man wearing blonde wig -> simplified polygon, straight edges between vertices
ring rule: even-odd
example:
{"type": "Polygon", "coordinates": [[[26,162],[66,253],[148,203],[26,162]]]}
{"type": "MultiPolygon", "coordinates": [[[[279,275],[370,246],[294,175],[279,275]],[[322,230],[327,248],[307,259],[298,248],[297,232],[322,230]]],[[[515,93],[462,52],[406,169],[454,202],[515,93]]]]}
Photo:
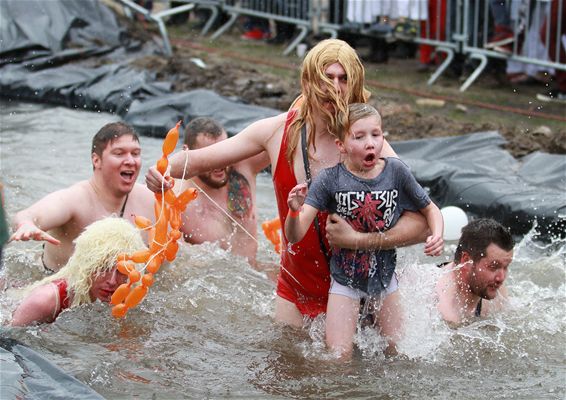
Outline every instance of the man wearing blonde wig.
{"type": "Polygon", "coordinates": [[[24,289],[20,294],[25,297],[14,312],[11,324],[15,326],[23,326],[35,323],[52,323],[64,309],[92,302],[98,299],[104,302],[109,302],[112,295],[118,286],[126,281],[126,276],[117,271],[115,263],[118,254],[132,252],[143,248],[144,244],[138,231],[132,224],[121,218],[109,217],[91,224],[86,229],[75,241],[75,251],[65,266],[56,273],[24,289]]]}
{"type": "MultiPolygon", "coordinates": [[[[338,111],[347,112],[347,104],[367,101],[369,93],[364,87],[364,69],[357,54],[345,41],[329,39],[321,42],[309,51],[303,62],[301,74],[302,93],[289,112],[255,122],[233,137],[201,149],[178,152],[170,158],[171,174],[174,178],[199,175],[213,169],[225,167],[264,152],[269,155],[280,220],[284,224],[288,213],[287,198],[289,191],[299,182],[309,181],[323,169],[333,166],[339,162],[340,153],[336,145],[332,127],[338,111]],[[187,167],[184,171],[185,161],[188,157],[187,167]]],[[[329,245],[344,248],[378,248],[389,249],[425,240],[427,229],[425,220],[415,214],[403,216],[395,227],[383,234],[354,232],[347,222],[334,215],[328,217],[321,213],[310,228],[302,241],[293,245],[292,251],[287,251],[287,239],[283,237],[283,248],[280,273],[278,277],[275,310],[275,321],[298,327],[302,326],[306,317],[314,317],[326,310],[330,278],[328,262],[329,245]]],[[[154,193],[170,186],[154,167],[146,175],[146,183],[154,193]]],[[[381,156],[397,156],[386,141],[381,156]]],[[[381,331],[387,336],[392,334],[384,323],[381,331]]],[[[386,303],[384,307],[395,307],[386,303]]]]}

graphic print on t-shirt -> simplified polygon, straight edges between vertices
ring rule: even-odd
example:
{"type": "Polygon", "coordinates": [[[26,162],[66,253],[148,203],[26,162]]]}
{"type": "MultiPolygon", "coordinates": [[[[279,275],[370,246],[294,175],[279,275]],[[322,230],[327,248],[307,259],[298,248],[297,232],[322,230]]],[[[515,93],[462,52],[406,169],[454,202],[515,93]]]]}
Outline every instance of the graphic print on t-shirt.
{"type": "Polygon", "coordinates": [[[397,188],[392,190],[374,191],[344,191],[335,193],[335,198],[337,205],[337,213],[348,221],[356,231],[363,232],[373,232],[387,230],[391,226],[397,204],[398,192],[397,188]]]}

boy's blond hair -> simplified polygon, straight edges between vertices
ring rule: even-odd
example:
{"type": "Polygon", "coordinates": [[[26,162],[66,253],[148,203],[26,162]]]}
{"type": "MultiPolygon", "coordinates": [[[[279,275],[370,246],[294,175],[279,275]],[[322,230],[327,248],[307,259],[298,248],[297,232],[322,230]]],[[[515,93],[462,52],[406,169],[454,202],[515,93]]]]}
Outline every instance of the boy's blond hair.
{"type": "Polygon", "coordinates": [[[349,105],[346,112],[339,112],[336,121],[336,125],[332,128],[333,133],[340,141],[344,142],[346,136],[350,131],[352,125],[359,120],[372,116],[376,116],[381,122],[381,117],[378,111],[372,106],[366,103],[354,103],[349,105]]]}

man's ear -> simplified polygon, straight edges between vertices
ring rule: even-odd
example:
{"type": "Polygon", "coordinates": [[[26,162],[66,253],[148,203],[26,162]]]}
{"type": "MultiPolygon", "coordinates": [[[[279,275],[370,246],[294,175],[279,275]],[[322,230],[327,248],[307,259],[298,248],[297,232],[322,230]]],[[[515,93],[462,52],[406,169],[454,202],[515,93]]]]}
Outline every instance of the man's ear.
{"type": "Polygon", "coordinates": [[[474,263],[473,262],[472,258],[468,252],[464,251],[462,251],[460,259],[459,264],[464,264],[464,268],[465,267],[474,263]]]}
{"type": "Polygon", "coordinates": [[[93,165],[93,169],[96,169],[100,167],[101,161],[101,157],[97,154],[93,152],[91,155],[92,165],[93,165]]]}
{"type": "Polygon", "coordinates": [[[343,142],[339,139],[335,139],[335,142],[339,149],[340,153],[345,154],[346,152],[346,150],[343,142]]]}

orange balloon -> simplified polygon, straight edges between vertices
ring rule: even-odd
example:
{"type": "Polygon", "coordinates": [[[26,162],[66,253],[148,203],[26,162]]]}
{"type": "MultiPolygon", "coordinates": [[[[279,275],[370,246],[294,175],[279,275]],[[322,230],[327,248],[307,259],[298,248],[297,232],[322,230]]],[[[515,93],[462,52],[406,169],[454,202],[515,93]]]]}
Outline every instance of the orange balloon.
{"type": "Polygon", "coordinates": [[[129,254],[123,253],[119,254],[116,256],[117,261],[121,261],[130,260],[130,258],[129,254]]]}
{"type": "Polygon", "coordinates": [[[124,303],[128,308],[132,308],[139,304],[143,298],[144,298],[148,291],[147,287],[143,286],[144,285],[140,285],[136,287],[128,294],[126,298],[124,303]]]}
{"type": "Polygon", "coordinates": [[[112,309],[112,315],[116,318],[123,318],[126,314],[128,310],[128,307],[124,304],[116,304],[112,309]]]}
{"type": "Polygon", "coordinates": [[[177,198],[174,193],[173,190],[169,189],[164,194],[164,198],[167,204],[168,203],[170,205],[174,205],[177,199],[177,198]]]}
{"type": "Polygon", "coordinates": [[[174,128],[170,129],[168,133],[167,134],[162,146],[162,151],[164,156],[166,156],[173,152],[176,146],[179,136],[179,132],[178,130],[180,126],[182,121],[179,121],[174,128]]]}
{"type": "Polygon", "coordinates": [[[129,275],[130,271],[135,268],[133,263],[126,261],[118,261],[116,264],[116,266],[119,272],[124,275],[129,275]]]}
{"type": "Polygon", "coordinates": [[[148,218],[141,216],[135,216],[134,221],[136,226],[141,229],[145,229],[151,226],[152,224],[151,220],[148,219],[148,218]]]}
{"type": "Polygon", "coordinates": [[[147,249],[143,249],[145,250],[141,250],[134,252],[131,256],[131,260],[135,262],[136,263],[146,263],[151,255],[149,250],[147,249]]]}
{"type": "Polygon", "coordinates": [[[178,229],[174,229],[169,232],[170,239],[173,241],[177,241],[181,237],[181,233],[178,229]]]}
{"type": "Polygon", "coordinates": [[[142,285],[146,287],[150,287],[154,282],[154,278],[152,273],[147,273],[143,275],[141,279],[142,281],[142,285]]]}
{"type": "Polygon", "coordinates": [[[166,156],[162,156],[158,161],[157,160],[156,167],[158,171],[161,175],[164,175],[167,169],[168,165],[168,160],[166,156]]]}
{"type": "Polygon", "coordinates": [[[179,195],[175,204],[175,208],[179,208],[183,212],[189,202],[197,198],[198,194],[198,192],[196,188],[188,188],[179,195]]]}
{"type": "Polygon", "coordinates": [[[122,303],[130,291],[130,285],[126,283],[124,283],[119,286],[112,295],[110,303],[114,305],[116,305],[122,303]]]}
{"type": "Polygon", "coordinates": [[[162,263],[162,258],[158,256],[156,256],[147,264],[146,269],[149,273],[155,274],[159,269],[162,263]]]}
{"type": "Polygon", "coordinates": [[[173,261],[176,257],[176,254],[178,250],[179,246],[177,242],[175,241],[171,241],[167,246],[165,250],[165,257],[169,262],[173,261]]]}
{"type": "Polygon", "coordinates": [[[130,283],[134,283],[140,280],[141,276],[140,272],[135,269],[134,269],[129,273],[128,278],[129,276],[129,281],[130,283]]]}
{"type": "Polygon", "coordinates": [[[181,211],[177,208],[175,207],[170,210],[170,214],[169,223],[171,227],[173,230],[177,230],[180,228],[181,222],[181,211]]]}

